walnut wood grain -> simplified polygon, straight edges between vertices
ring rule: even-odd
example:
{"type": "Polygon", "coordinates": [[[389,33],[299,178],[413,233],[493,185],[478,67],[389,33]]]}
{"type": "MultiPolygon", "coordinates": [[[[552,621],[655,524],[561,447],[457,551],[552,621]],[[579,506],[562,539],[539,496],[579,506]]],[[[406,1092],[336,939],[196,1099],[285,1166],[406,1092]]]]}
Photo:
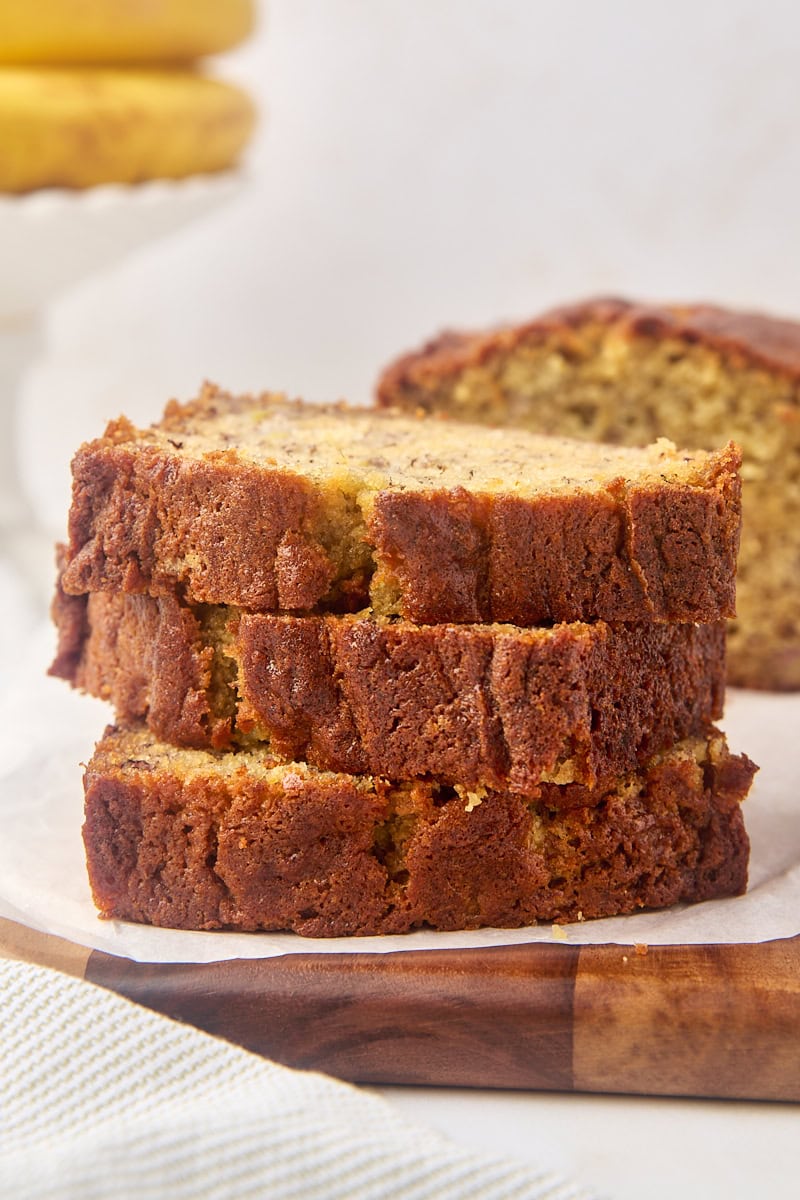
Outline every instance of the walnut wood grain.
{"type": "Polygon", "coordinates": [[[353,1082],[414,1084],[785,1100],[800,1100],[800,938],[748,946],[653,947],[646,954],[621,946],[584,947],[538,944],[477,950],[338,955],[311,954],[200,965],[139,964],[94,952],[87,963],[86,978],[143,1004],[291,1066],[318,1069],[353,1082]]]}
{"type": "Polygon", "coordinates": [[[571,1089],[571,1009],[578,950],[559,946],[536,946],[535,976],[531,972],[530,946],[469,951],[403,952],[394,954],[302,955],[201,965],[142,965],[101,954],[92,954],[86,977],[174,1018],[188,1022],[290,1066],[318,1069],[350,1081],[563,1090],[571,1089]]]}

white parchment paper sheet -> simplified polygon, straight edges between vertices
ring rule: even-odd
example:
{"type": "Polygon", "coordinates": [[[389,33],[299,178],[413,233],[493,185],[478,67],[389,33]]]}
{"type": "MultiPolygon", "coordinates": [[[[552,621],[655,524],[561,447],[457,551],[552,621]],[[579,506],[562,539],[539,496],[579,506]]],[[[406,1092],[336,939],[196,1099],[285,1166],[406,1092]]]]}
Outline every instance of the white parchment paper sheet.
{"type": "Polygon", "coordinates": [[[749,891],[744,897],[559,927],[450,933],[420,932],[405,936],[337,939],[309,939],[290,934],[189,933],[151,928],[97,918],[86,879],[80,831],[82,820],[81,762],[86,762],[111,715],[105,704],[75,694],[62,682],[43,675],[52,651],[52,634],[43,629],[22,656],[18,671],[4,685],[0,711],[0,915],[98,950],[150,962],[201,962],[313,952],[378,952],[484,946],[555,940],[576,944],[749,943],[794,935],[800,931],[800,697],[731,691],[724,725],[733,751],[744,751],[762,767],[744,810],[752,847],[749,891]]]}

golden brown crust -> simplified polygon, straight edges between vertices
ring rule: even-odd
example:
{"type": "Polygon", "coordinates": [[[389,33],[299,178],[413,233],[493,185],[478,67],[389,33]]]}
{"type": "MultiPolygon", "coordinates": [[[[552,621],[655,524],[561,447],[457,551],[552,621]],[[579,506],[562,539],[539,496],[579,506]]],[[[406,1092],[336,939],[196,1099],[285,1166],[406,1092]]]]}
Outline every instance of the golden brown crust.
{"type": "MultiPolygon", "coordinates": [[[[394,407],[407,393],[409,404],[425,403],[416,390],[472,367],[498,352],[509,352],[524,344],[546,342],[558,335],[564,348],[568,351],[571,336],[591,327],[627,338],[674,339],[688,344],[703,344],[738,365],[748,363],[800,381],[800,323],[753,312],[737,311],[709,304],[646,305],[606,296],[555,308],[530,321],[477,332],[447,331],[426,342],[420,349],[403,355],[385,369],[376,386],[378,404],[394,407]]],[[[575,353],[581,354],[581,343],[575,340],[575,353]]]]}
{"type": "Polygon", "coordinates": [[[151,728],[177,745],[214,747],[230,743],[231,722],[224,712],[214,711],[211,691],[214,648],[203,636],[196,614],[171,598],[157,600],[146,597],[103,594],[69,597],[59,587],[51,610],[58,630],[58,651],[48,674],[66,679],[74,686],[112,704],[120,720],[134,720],[146,714],[151,728]]]}
{"type": "Polygon", "coordinates": [[[552,803],[554,784],[544,785],[538,798],[491,790],[471,806],[454,790],[421,781],[398,790],[385,783],[288,767],[275,778],[245,756],[238,771],[211,755],[194,752],[190,767],[174,757],[166,762],[147,735],[108,729],[87,769],[84,838],[94,898],[102,915],[179,928],[291,929],[308,936],[398,933],[426,925],[442,929],[524,925],[540,920],[577,920],[741,893],[746,885],[748,845],[739,807],[756,769],[746,758],[729,756],[718,736],[715,747],[692,752],[680,746],[650,767],[571,807],[552,803]]]}
{"type": "Polygon", "coordinates": [[[681,738],[704,731],[722,708],[724,684],[724,626],[566,625],[532,633],[505,627],[446,626],[424,627],[359,618],[291,618],[243,614],[238,631],[240,718],[259,722],[285,757],[302,758],[329,770],[378,774],[394,779],[428,776],[466,787],[509,787],[524,793],[537,786],[543,772],[562,774],[590,785],[633,768],[681,738]]]}
{"type": "Polygon", "coordinates": [[[167,459],[154,447],[116,443],[113,435],[82,448],[73,461],[73,501],[69,519],[70,551],[64,578],[65,590],[74,593],[101,590],[171,594],[184,581],[173,564],[189,557],[197,564],[188,571],[193,597],[200,601],[238,604],[256,609],[309,609],[328,594],[336,570],[315,536],[320,504],[309,483],[284,471],[264,470],[242,462],[167,459]]]}
{"type": "MultiPolygon", "coordinates": [[[[713,621],[733,614],[736,558],[740,533],[739,452],[733,445],[697,460],[696,482],[683,483],[650,470],[644,476],[537,494],[487,494],[479,489],[382,486],[345,529],[328,489],[288,470],[243,458],[232,449],[197,457],[181,453],[180,424],[256,403],[212,391],[194,406],[173,407],[160,429],[175,434],[172,446],[150,444],[125,421],[112,423],[104,438],[81,448],[74,460],[69,552],[63,587],[71,594],[102,590],[170,594],[182,590],[194,602],[230,604],[257,611],[355,608],[370,602],[380,614],[397,613],[419,623],[503,621],[523,625],[553,621],[604,620],[713,621]]],[[[434,447],[439,421],[423,425],[434,447]]],[[[463,445],[486,435],[466,429],[463,445]]]]}
{"type": "Polygon", "coordinates": [[[516,497],[478,498],[462,489],[456,494],[385,493],[378,498],[370,527],[383,573],[393,577],[403,597],[402,614],[421,624],[453,622],[505,622],[527,627],[550,622],[655,620],[710,622],[735,612],[735,577],[741,511],[738,450],[730,445],[720,453],[718,468],[703,490],[674,484],[664,488],[624,486],[597,496],[548,497],[532,502],[516,497]]]}
{"type": "Polygon", "coordinates": [[[267,740],[272,753],[332,771],[379,774],[395,780],[427,776],[468,787],[509,787],[522,792],[537,787],[544,772],[591,785],[634,768],[680,739],[703,732],[721,714],[724,684],[724,625],[563,625],[533,632],[504,626],[417,626],[362,617],[298,617],[191,609],[174,598],[98,594],[68,600],[86,609],[78,640],[67,647],[75,622],[64,620],[59,657],[52,671],[94,695],[110,700],[123,723],[143,719],[156,736],[179,745],[211,748],[267,740]]]}
{"type": "Polygon", "coordinates": [[[748,363],[795,380],[800,379],[800,323],[753,312],[735,311],[709,304],[658,306],[631,305],[625,314],[622,329],[630,338],[640,336],[677,339],[688,344],[702,344],[738,365],[748,363]]]}
{"type": "Polygon", "coordinates": [[[57,542],[55,549],[57,583],[50,610],[50,615],[57,632],[57,646],[56,653],[48,674],[73,681],[82,669],[82,662],[90,632],[86,597],[67,595],[61,585],[61,577],[66,565],[67,546],[57,542]]]}

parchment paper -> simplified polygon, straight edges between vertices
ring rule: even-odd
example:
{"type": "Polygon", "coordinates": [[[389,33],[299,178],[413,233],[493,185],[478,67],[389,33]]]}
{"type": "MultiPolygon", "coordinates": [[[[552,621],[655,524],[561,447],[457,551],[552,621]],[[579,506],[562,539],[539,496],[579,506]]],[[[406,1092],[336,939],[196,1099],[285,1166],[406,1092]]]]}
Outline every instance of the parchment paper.
{"type": "Polygon", "coordinates": [[[762,767],[744,810],[752,845],[749,891],[745,896],[652,913],[560,926],[542,925],[529,929],[447,933],[424,932],[385,938],[310,939],[291,934],[190,933],[156,929],[97,918],[86,879],[81,839],[82,807],[81,768],[112,715],[104,704],[73,693],[66,684],[43,675],[52,653],[52,633],[42,628],[22,656],[16,673],[4,683],[0,716],[0,915],[95,949],[148,962],[201,962],[313,952],[377,952],[483,946],[553,940],[575,944],[649,944],[755,942],[796,935],[800,928],[800,697],[730,691],[724,724],[732,750],[745,752],[762,767]]]}

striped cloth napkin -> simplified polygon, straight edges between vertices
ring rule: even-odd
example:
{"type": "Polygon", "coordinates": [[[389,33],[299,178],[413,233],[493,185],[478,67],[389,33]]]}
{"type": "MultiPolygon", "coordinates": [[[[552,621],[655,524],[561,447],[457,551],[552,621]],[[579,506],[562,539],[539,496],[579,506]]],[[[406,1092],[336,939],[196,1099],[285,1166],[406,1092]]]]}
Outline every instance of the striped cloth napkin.
{"type": "Polygon", "coordinates": [[[315,1073],[290,1070],[146,1010],[90,984],[30,963],[4,961],[0,963],[0,1026],[2,1030],[2,1067],[0,1071],[0,1195],[19,1200],[248,1200],[339,1200],[393,1197],[418,1200],[593,1200],[585,1191],[557,1177],[522,1165],[468,1153],[431,1130],[406,1123],[381,1097],[315,1073]]]}

